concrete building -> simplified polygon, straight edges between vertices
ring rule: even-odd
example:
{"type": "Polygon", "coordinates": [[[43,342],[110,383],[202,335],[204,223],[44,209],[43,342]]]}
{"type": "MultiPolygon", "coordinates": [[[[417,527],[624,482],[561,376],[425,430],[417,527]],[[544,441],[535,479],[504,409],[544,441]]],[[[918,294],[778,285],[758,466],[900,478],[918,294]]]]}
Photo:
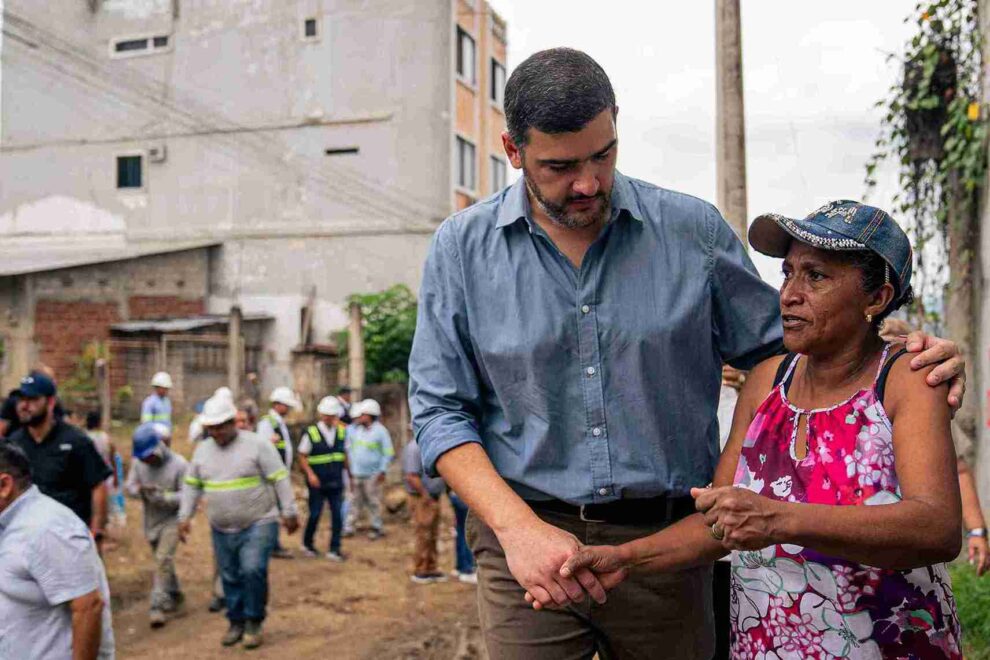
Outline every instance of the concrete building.
{"type": "MultiPolygon", "coordinates": [[[[351,293],[378,291],[400,282],[416,289],[430,236],[445,215],[495,191],[506,180],[498,135],[502,131],[501,90],[505,80],[505,23],[481,0],[73,0],[3,0],[0,24],[0,254],[37,272],[52,271],[57,283],[65,263],[92,264],[88,256],[157,254],[162,245],[209,244],[209,277],[199,281],[202,304],[179,315],[226,314],[235,303],[247,315],[274,317],[265,334],[260,362],[264,390],[293,378],[293,351],[300,346],[300,314],[315,289],[312,342],[323,346],[347,321],[346,299],[351,293]]],[[[0,324],[0,339],[8,346],[29,341],[28,350],[6,351],[0,383],[5,388],[32,361],[46,355],[45,343],[27,329],[38,325],[23,305],[0,308],[19,325],[0,324]]],[[[0,274],[0,290],[19,290],[23,273],[13,266],[0,274]]],[[[177,311],[165,305],[141,313],[142,318],[175,318],[177,311]]],[[[119,312],[114,323],[134,317],[119,312]]]]}

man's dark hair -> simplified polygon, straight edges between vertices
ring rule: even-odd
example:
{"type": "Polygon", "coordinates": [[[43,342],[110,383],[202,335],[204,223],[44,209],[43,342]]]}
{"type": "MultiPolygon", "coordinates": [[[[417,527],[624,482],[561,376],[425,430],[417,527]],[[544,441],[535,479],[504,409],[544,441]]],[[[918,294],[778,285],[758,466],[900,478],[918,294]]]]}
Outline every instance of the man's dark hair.
{"type": "Polygon", "coordinates": [[[4,441],[0,440],[0,473],[7,474],[12,477],[19,490],[24,490],[32,484],[30,464],[28,458],[20,448],[8,441],[4,441]]]}
{"type": "Polygon", "coordinates": [[[86,415],[85,425],[87,430],[95,430],[99,429],[102,423],[102,415],[100,411],[96,410],[89,410],[86,415]]]}
{"type": "Polygon", "coordinates": [[[516,68],[507,82],[504,93],[504,106],[508,131],[514,143],[520,148],[527,144],[529,128],[534,128],[544,133],[555,134],[578,131],[604,111],[616,107],[615,94],[608,76],[598,63],[585,53],[571,48],[555,48],[534,53],[516,68]]]}

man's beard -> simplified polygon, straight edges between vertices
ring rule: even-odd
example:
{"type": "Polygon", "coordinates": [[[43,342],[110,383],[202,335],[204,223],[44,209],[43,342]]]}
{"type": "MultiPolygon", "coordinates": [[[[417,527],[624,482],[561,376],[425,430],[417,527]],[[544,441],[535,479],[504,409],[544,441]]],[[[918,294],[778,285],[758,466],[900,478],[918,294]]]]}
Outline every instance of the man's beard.
{"type": "Polygon", "coordinates": [[[27,427],[36,428],[43,425],[48,419],[48,410],[44,410],[34,415],[25,415],[17,414],[22,425],[27,427]]]}
{"type": "Polygon", "coordinates": [[[526,188],[535,199],[548,218],[555,224],[567,229],[577,229],[589,227],[598,224],[602,224],[607,214],[611,212],[610,201],[610,193],[600,192],[592,197],[569,197],[562,205],[554,202],[545,197],[530,176],[525,166],[523,172],[526,188]],[[599,207],[596,212],[589,215],[568,214],[566,203],[583,199],[599,199],[599,207]]]}

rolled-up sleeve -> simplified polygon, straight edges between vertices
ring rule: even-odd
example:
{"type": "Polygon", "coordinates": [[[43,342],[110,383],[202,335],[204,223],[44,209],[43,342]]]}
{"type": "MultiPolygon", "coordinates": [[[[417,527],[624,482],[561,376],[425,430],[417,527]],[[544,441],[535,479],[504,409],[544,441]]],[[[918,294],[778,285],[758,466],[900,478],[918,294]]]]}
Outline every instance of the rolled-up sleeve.
{"type": "Polygon", "coordinates": [[[409,397],[415,437],[421,449],[424,466],[429,476],[438,476],[435,464],[442,454],[460,445],[472,442],[481,443],[478,427],[480,387],[468,330],[467,308],[464,293],[463,271],[456,247],[453,243],[453,230],[448,221],[439,228],[434,238],[427,258],[420,292],[416,330],[409,363],[410,385],[409,397]]]}
{"type": "Polygon", "coordinates": [[[739,369],[750,369],[764,359],[783,351],[778,292],[762,280],[739,239],[715,208],[709,208],[707,220],[710,239],[712,297],[713,301],[713,333],[717,348],[723,361],[739,369]]]}

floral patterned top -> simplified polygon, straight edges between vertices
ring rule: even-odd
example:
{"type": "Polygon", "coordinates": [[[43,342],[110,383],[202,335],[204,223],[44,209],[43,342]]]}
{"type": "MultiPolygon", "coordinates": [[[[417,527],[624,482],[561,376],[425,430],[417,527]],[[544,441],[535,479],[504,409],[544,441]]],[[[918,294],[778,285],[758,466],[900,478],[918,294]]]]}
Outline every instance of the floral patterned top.
{"type": "MultiPolygon", "coordinates": [[[[794,545],[775,545],[759,551],[732,552],[732,588],[730,606],[733,658],[815,658],[898,659],[961,658],[960,629],[949,577],[943,563],[907,571],[873,568],[794,545]]],[[[782,380],[761,404],[745,436],[734,484],[775,500],[832,505],[872,505],[893,503],[901,499],[892,445],[892,427],[874,385],[827,409],[802,410],[787,400],[786,387],[800,356],[794,356],[782,380]],[[807,455],[800,460],[795,453],[799,421],[806,421],[807,455]]],[[[889,347],[885,348],[880,364],[886,364],[889,347]]]]}

